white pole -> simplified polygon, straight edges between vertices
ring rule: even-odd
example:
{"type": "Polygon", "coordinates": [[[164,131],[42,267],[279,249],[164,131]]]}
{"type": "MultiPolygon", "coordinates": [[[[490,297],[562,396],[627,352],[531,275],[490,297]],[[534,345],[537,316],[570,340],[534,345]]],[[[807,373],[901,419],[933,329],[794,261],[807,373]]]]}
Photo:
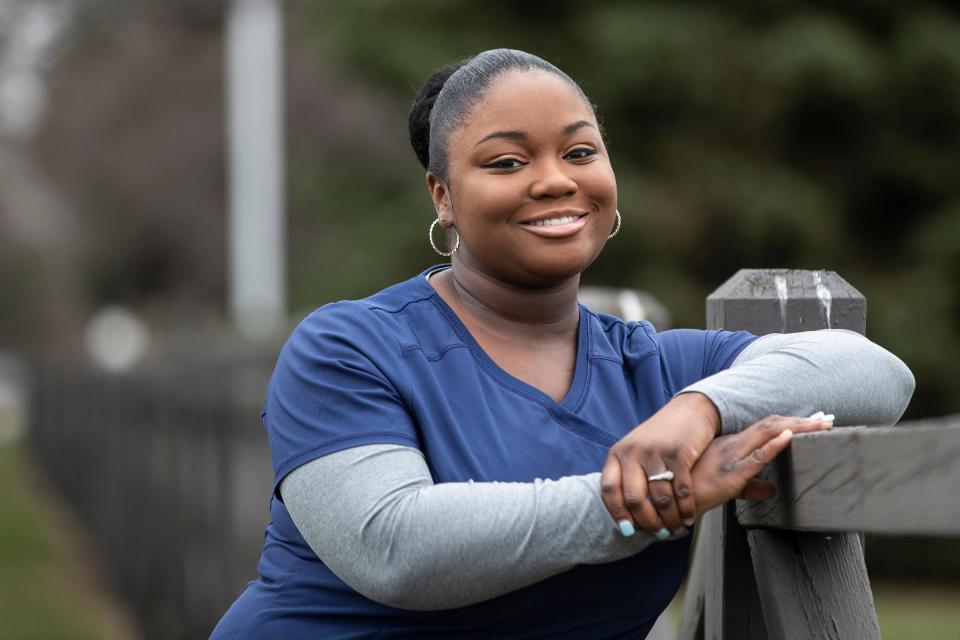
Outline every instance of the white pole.
{"type": "Polygon", "coordinates": [[[286,312],[282,71],[282,14],[279,0],[231,0],[225,31],[228,146],[229,305],[234,324],[243,335],[254,338],[273,334],[284,325],[286,312]]]}

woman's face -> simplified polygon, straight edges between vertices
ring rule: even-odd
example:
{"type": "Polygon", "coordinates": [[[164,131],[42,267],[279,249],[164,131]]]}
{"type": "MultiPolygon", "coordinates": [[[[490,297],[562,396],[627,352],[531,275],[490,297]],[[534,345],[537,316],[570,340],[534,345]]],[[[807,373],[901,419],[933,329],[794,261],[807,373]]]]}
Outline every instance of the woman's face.
{"type": "Polygon", "coordinates": [[[617,199],[615,178],[594,115],[575,89],[561,78],[542,71],[510,72],[491,84],[483,100],[472,109],[466,124],[448,137],[448,185],[428,175],[431,192],[439,214],[454,225],[462,240],[454,261],[509,283],[543,285],[555,283],[579,274],[597,257],[614,225],[617,199]]]}

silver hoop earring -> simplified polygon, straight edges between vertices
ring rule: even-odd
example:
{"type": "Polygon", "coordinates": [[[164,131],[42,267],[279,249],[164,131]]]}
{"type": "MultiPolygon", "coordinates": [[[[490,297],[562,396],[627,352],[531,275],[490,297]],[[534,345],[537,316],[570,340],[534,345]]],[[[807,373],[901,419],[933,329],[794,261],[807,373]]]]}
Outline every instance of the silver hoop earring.
{"type": "Polygon", "coordinates": [[[448,252],[444,252],[440,250],[434,240],[433,235],[434,228],[440,221],[439,217],[433,221],[430,226],[428,232],[428,237],[431,245],[435,252],[441,256],[448,257],[455,253],[459,247],[460,241],[459,233],[456,233],[456,240],[453,248],[448,252]]]}
{"type": "Polygon", "coordinates": [[[622,220],[621,215],[617,209],[616,211],[616,223],[612,233],[608,236],[608,240],[614,237],[619,231],[621,227],[622,220]]]}

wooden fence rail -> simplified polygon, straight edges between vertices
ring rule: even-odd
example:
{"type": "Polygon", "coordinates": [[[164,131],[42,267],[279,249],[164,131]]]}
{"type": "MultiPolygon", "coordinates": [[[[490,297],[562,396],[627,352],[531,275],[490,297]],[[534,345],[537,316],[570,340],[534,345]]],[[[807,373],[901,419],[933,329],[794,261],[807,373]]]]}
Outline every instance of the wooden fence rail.
{"type": "Polygon", "coordinates": [[[940,425],[881,428],[854,427],[813,434],[797,439],[777,469],[778,473],[769,477],[777,486],[777,495],[772,499],[754,503],[737,503],[736,515],[740,526],[826,532],[851,530],[882,534],[960,536],[960,422],[952,424],[945,421],[940,425]]]}

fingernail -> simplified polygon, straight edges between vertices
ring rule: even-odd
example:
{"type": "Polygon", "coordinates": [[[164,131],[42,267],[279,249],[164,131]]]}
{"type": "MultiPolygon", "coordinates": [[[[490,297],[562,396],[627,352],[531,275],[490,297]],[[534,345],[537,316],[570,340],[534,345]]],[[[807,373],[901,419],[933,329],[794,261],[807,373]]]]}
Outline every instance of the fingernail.
{"type": "Polygon", "coordinates": [[[655,535],[659,540],[664,540],[670,537],[670,532],[667,528],[662,528],[656,532],[655,535]]]}
{"type": "Polygon", "coordinates": [[[824,417],[824,413],[823,411],[819,411],[809,416],[809,418],[807,419],[814,420],[819,420],[823,418],[824,417]]]}
{"type": "Polygon", "coordinates": [[[674,529],[673,534],[679,536],[684,535],[689,532],[688,531],[685,527],[680,527],[676,529],[674,529]]]}
{"type": "Polygon", "coordinates": [[[835,419],[835,418],[834,414],[825,414],[819,419],[823,422],[828,422],[832,423],[835,419]]]}
{"type": "Polygon", "coordinates": [[[632,522],[628,520],[622,520],[617,523],[621,534],[625,537],[629,537],[635,534],[635,528],[632,522]]]}
{"type": "Polygon", "coordinates": [[[693,518],[691,518],[683,520],[684,525],[688,527],[694,526],[693,525],[695,521],[693,518]]]}

